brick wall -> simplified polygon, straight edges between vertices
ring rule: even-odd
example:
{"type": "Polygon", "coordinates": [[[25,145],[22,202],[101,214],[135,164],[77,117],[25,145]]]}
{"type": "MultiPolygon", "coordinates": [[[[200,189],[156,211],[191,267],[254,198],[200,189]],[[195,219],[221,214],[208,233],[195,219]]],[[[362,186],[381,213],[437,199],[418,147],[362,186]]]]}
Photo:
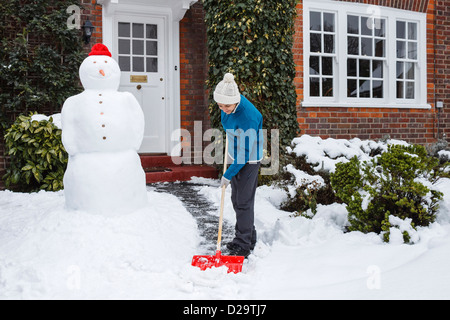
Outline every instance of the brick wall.
{"type": "MultiPolygon", "coordinates": [[[[450,94],[450,79],[449,70],[450,62],[448,55],[450,37],[449,16],[450,0],[441,1],[431,0],[402,1],[396,0],[364,0],[365,4],[379,5],[401,9],[427,13],[427,58],[428,80],[427,89],[428,103],[432,106],[431,110],[387,108],[358,108],[302,107],[301,102],[304,96],[303,87],[303,11],[302,0],[297,5],[298,18],[295,26],[296,30],[294,42],[294,58],[296,65],[296,73],[295,84],[297,89],[298,101],[297,116],[302,134],[318,135],[324,138],[330,137],[348,139],[355,137],[363,139],[377,139],[389,134],[390,137],[424,145],[433,143],[445,133],[449,140],[450,94]],[[440,100],[444,102],[445,109],[440,111],[435,108],[435,102],[440,100]],[[437,61],[435,69],[435,49],[437,61]],[[435,20],[437,25],[435,38],[435,20]]],[[[364,2],[360,0],[342,0],[349,2],[364,2]]]]}
{"type": "MultiPolygon", "coordinates": [[[[193,146],[194,132],[194,121],[202,121],[202,130],[201,134],[210,127],[208,105],[208,95],[205,89],[205,82],[207,78],[208,68],[206,42],[206,26],[204,20],[204,12],[202,3],[198,2],[189,9],[180,23],[180,74],[181,128],[189,131],[191,135],[191,141],[183,141],[183,146],[193,146]]],[[[194,150],[193,160],[201,161],[203,150],[194,150]]]]}
{"type": "Polygon", "coordinates": [[[96,0],[79,0],[79,2],[83,8],[81,11],[81,26],[84,26],[85,21],[90,20],[95,28],[94,30],[89,44],[85,45],[84,43],[84,51],[88,54],[91,50],[92,46],[98,43],[102,43],[102,6],[98,4],[96,0]]]}

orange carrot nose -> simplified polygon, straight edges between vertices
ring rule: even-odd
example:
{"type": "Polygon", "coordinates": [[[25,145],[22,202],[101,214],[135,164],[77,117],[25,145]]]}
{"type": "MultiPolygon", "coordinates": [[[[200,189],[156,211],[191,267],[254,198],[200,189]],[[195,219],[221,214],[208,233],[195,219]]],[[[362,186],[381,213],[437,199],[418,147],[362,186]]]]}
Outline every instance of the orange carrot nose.
{"type": "Polygon", "coordinates": [[[105,72],[101,69],[100,71],[99,69],[99,73],[103,76],[105,76],[105,72]]]}

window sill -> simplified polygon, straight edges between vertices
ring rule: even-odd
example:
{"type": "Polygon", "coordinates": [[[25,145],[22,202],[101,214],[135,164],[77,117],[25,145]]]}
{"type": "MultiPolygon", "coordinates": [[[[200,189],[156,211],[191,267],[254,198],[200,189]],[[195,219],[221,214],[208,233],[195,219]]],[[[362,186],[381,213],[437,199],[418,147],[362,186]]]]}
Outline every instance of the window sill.
{"type": "Polygon", "coordinates": [[[325,107],[348,108],[374,108],[397,109],[431,109],[431,104],[398,104],[392,103],[394,104],[360,103],[357,102],[353,103],[343,103],[321,102],[301,102],[301,107],[325,107]]]}

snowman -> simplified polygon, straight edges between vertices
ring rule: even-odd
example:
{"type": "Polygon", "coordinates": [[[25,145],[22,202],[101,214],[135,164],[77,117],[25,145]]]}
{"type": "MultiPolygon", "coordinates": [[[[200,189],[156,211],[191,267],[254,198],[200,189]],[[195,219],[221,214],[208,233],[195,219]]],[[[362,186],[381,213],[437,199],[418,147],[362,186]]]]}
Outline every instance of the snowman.
{"type": "Polygon", "coordinates": [[[68,166],[64,176],[64,183],[66,208],[70,210],[81,210],[92,213],[106,215],[114,215],[131,212],[146,206],[148,201],[147,196],[145,175],[137,152],[142,142],[144,130],[144,114],[139,104],[131,93],[118,91],[120,83],[121,72],[117,62],[113,59],[107,47],[101,44],[96,44],[88,56],[81,65],[79,71],[80,79],[85,91],[66,100],[62,109],[62,142],[69,155],[68,166]]]}

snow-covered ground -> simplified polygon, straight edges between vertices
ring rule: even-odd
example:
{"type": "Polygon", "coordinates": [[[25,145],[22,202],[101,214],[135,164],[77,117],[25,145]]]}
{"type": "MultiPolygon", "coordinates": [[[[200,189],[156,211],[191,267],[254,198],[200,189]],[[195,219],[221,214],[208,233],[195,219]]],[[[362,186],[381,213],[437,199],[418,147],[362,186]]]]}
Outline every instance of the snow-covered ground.
{"type": "MultiPolygon", "coordinates": [[[[8,191],[0,191],[0,299],[450,299],[450,179],[441,179],[435,187],[444,193],[436,222],[426,228],[419,228],[416,236],[419,240],[413,245],[403,244],[400,237],[391,237],[391,243],[384,243],[379,235],[343,231],[348,219],[344,204],[318,205],[317,213],[312,219],[292,217],[290,213],[277,209],[286,196],[285,192],[274,187],[262,186],[257,189],[255,206],[258,241],[255,249],[238,274],[228,273],[226,267],[203,270],[190,266],[193,255],[204,254],[197,222],[174,195],[158,192],[150,186],[147,190],[149,206],[130,214],[112,217],[65,210],[64,192],[15,193],[8,191]]],[[[350,141],[303,136],[294,140],[292,152],[306,155],[309,162],[332,171],[337,161],[346,161],[354,155],[365,161],[370,150],[386,145],[354,139],[350,141]]],[[[221,191],[217,180],[194,178],[198,193],[219,207],[221,191]]],[[[224,217],[233,226],[235,219],[230,198],[232,188],[227,188],[224,217]]],[[[309,176],[289,166],[285,169],[294,174],[296,184],[318,179],[319,176],[309,176]]]]}
{"type": "MultiPolygon", "coordinates": [[[[355,232],[344,233],[342,227],[346,222],[346,209],[341,205],[319,206],[317,215],[312,219],[290,217],[289,213],[278,210],[277,206],[285,196],[281,190],[266,186],[258,187],[256,202],[256,224],[259,240],[253,253],[244,264],[243,273],[227,274],[225,267],[203,271],[189,265],[193,255],[198,254],[199,233],[195,221],[175,196],[148,190],[149,207],[122,217],[106,217],[64,210],[64,192],[43,192],[27,194],[0,191],[0,299],[450,299],[450,179],[442,179],[437,187],[446,194],[437,221],[430,227],[419,230],[420,241],[413,245],[383,243],[378,235],[355,232]]],[[[196,179],[196,182],[206,182],[199,192],[218,206],[220,195],[217,181],[196,179]]],[[[224,216],[232,223],[234,218],[228,187],[224,216]]]]}

